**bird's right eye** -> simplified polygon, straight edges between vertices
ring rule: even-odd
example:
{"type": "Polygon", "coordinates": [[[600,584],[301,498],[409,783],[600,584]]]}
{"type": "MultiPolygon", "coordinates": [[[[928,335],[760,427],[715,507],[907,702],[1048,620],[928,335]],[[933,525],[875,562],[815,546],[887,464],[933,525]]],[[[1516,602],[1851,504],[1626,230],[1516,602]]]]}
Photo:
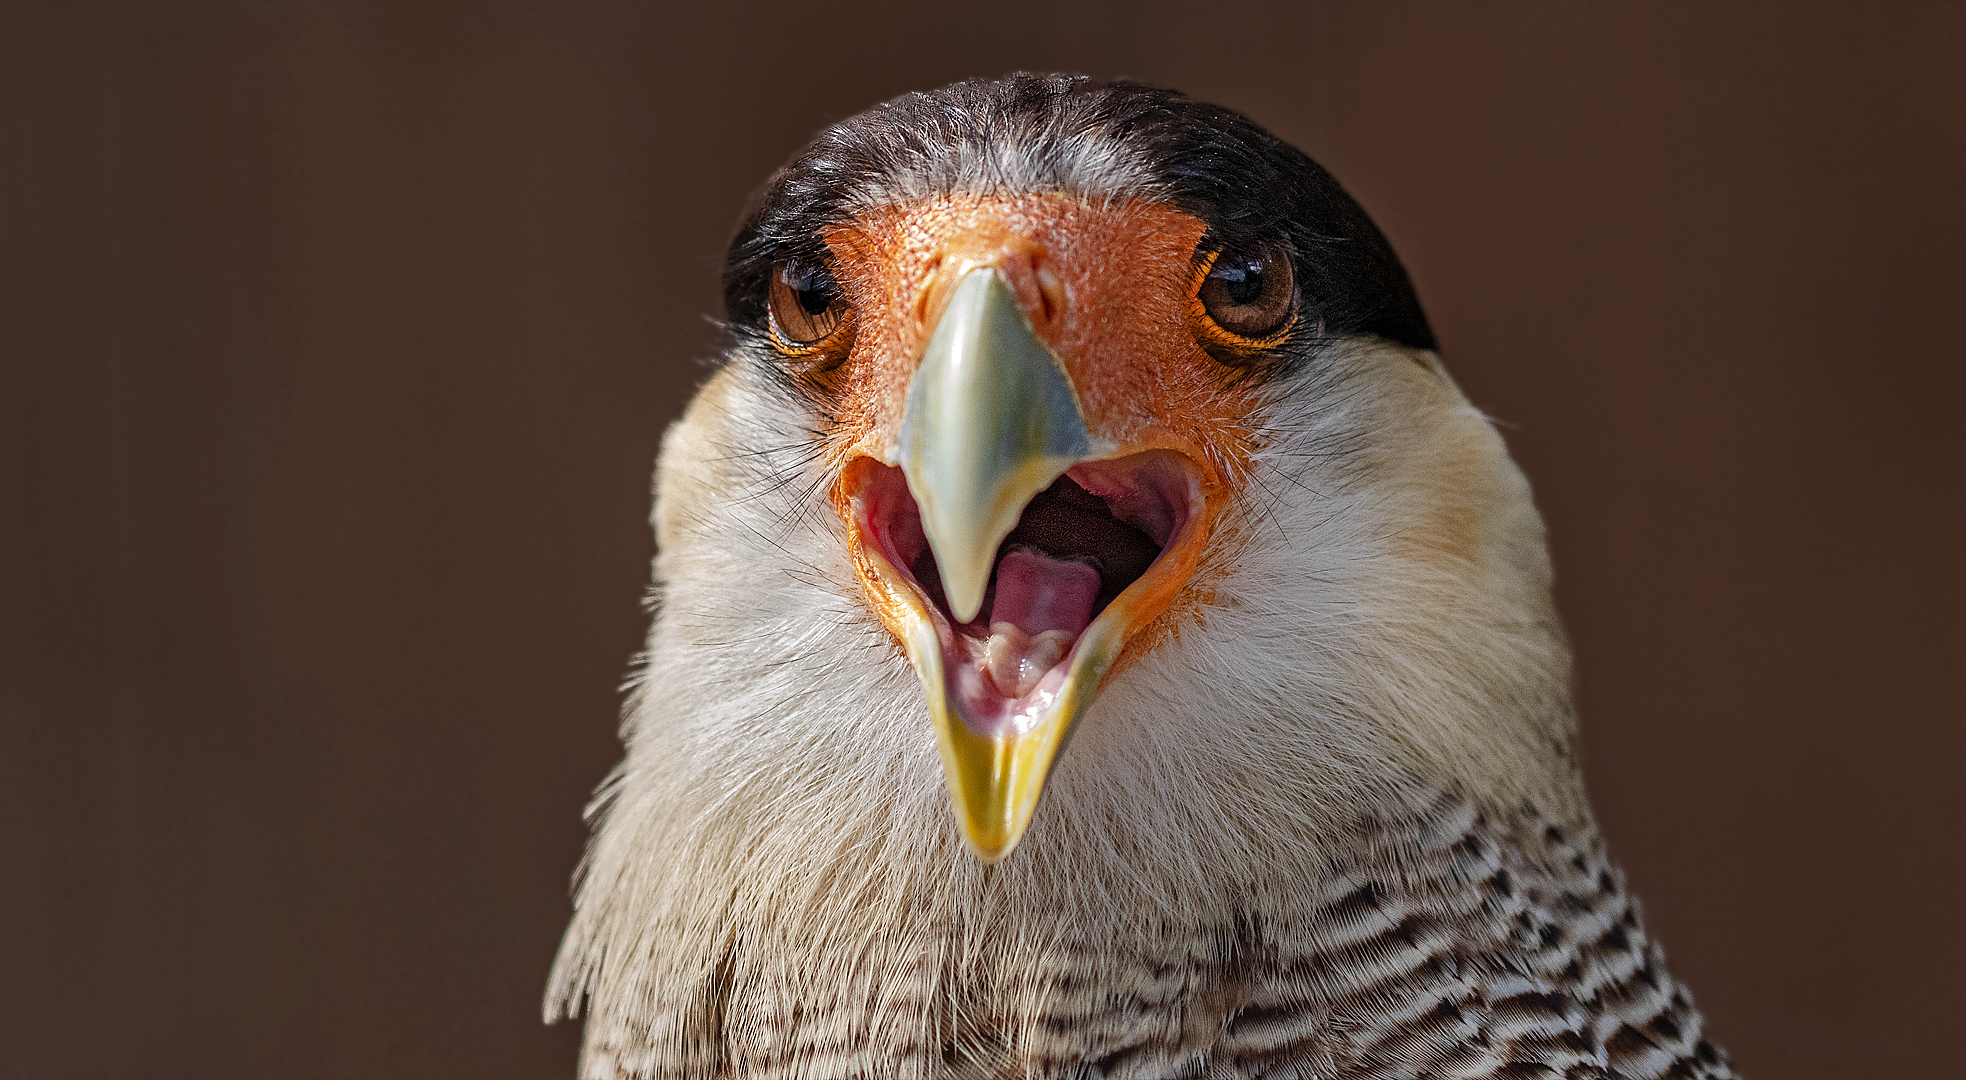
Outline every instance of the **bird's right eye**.
{"type": "Polygon", "coordinates": [[[819,346],[838,331],[845,320],[848,305],[836,281],[823,264],[799,260],[785,260],[774,265],[771,278],[769,304],[773,334],[784,344],[798,350],[819,346]]]}
{"type": "Polygon", "coordinates": [[[1276,339],[1291,325],[1295,307],[1295,290],[1289,257],[1281,247],[1275,244],[1250,250],[1226,250],[1209,253],[1201,263],[1196,298],[1207,320],[1240,344],[1259,345],[1276,339]]]}

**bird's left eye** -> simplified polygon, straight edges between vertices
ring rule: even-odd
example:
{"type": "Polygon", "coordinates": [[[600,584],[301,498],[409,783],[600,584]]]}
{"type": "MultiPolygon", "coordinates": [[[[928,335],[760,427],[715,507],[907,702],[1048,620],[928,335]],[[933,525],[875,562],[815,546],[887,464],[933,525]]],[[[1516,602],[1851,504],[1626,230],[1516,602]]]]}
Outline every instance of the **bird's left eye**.
{"type": "Polygon", "coordinates": [[[1270,246],[1249,250],[1231,248],[1207,255],[1196,297],[1207,318],[1222,331],[1252,344],[1278,335],[1287,328],[1294,313],[1295,292],[1291,261],[1280,248],[1270,246]]]}
{"type": "Polygon", "coordinates": [[[772,272],[769,307],[774,331],[781,340],[794,347],[816,345],[831,336],[844,321],[847,307],[842,292],[833,277],[822,264],[788,259],[775,265],[772,272]]]}

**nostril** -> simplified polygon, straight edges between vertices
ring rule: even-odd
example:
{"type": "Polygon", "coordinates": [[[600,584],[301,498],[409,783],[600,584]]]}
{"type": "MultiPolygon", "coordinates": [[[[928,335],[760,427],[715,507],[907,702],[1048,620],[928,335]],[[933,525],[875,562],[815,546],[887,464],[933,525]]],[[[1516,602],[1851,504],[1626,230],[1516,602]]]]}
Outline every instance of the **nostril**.
{"type": "Polygon", "coordinates": [[[947,284],[941,271],[943,260],[939,255],[931,263],[925,276],[926,286],[918,290],[914,304],[913,318],[924,334],[932,330],[931,322],[943,293],[947,291],[947,284]]]}
{"type": "Polygon", "coordinates": [[[1047,266],[1038,266],[1033,275],[1038,289],[1044,320],[1049,324],[1062,317],[1066,306],[1066,295],[1063,281],[1047,266]]]}
{"type": "Polygon", "coordinates": [[[1010,287],[1034,328],[1042,332],[1055,325],[1066,311],[1067,295],[1062,281],[1047,263],[1047,254],[1041,246],[1019,244],[998,252],[993,260],[996,269],[1010,287]]]}

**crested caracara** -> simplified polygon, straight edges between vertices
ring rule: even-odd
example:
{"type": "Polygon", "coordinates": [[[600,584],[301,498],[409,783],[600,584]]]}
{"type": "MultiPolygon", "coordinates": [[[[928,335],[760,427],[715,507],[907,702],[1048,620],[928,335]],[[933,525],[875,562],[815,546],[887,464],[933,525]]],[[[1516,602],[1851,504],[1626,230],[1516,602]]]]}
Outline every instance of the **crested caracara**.
{"type": "Polygon", "coordinates": [[[657,477],[656,616],[628,711],[625,760],[595,801],[595,835],[548,996],[548,1016],[586,1009],[582,1078],[1728,1077],[1734,1075],[1644,928],[1586,806],[1576,757],[1568,649],[1552,605],[1544,533],[1527,485],[1492,426],[1455,388],[1402,265],[1364,212],[1319,165],[1234,112],[1143,85],[1024,74],[902,97],[830,128],[773,177],[732,243],[724,276],[729,354],[664,441],[657,477]]]}

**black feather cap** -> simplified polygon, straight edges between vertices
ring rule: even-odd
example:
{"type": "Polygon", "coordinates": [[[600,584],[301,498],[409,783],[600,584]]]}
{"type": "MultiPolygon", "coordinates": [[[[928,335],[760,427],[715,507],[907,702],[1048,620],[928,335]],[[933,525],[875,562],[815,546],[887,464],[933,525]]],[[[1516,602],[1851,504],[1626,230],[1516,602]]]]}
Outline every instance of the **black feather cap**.
{"type": "Polygon", "coordinates": [[[1431,350],[1437,344],[1406,273],[1384,236],[1332,176],[1308,157],[1231,109],[1196,101],[1177,92],[1126,81],[1102,82],[1083,76],[1017,73],[1000,79],[963,81],[938,90],[903,95],[828,128],[771,178],[732,241],[723,281],[728,318],[740,329],[763,331],[771,266],[780,259],[825,259],[822,234],[870,204],[966,191],[1052,191],[1100,200],[1139,198],[1168,202],[1208,223],[1208,245],[1229,250],[1282,241],[1291,254],[1303,312],[1325,337],[1373,336],[1431,350]]]}

